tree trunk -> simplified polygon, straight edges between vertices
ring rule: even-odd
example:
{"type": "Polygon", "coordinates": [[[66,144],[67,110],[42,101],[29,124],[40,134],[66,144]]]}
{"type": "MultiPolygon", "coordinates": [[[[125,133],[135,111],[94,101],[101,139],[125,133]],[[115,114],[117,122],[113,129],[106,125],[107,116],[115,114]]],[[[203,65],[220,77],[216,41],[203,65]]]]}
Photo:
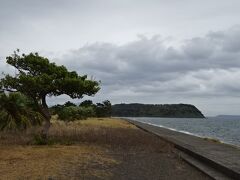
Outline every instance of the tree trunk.
{"type": "Polygon", "coordinates": [[[51,125],[50,121],[51,117],[50,112],[49,114],[48,109],[42,109],[43,115],[45,118],[45,120],[42,130],[41,134],[42,132],[42,135],[47,137],[48,136],[48,132],[51,125]]]}
{"type": "Polygon", "coordinates": [[[42,115],[43,115],[45,119],[45,124],[44,122],[43,128],[41,134],[42,132],[43,137],[46,137],[47,139],[49,129],[51,125],[50,121],[51,117],[51,115],[49,111],[48,107],[46,103],[46,95],[42,96],[42,107],[40,109],[42,110],[40,110],[42,115]]]}

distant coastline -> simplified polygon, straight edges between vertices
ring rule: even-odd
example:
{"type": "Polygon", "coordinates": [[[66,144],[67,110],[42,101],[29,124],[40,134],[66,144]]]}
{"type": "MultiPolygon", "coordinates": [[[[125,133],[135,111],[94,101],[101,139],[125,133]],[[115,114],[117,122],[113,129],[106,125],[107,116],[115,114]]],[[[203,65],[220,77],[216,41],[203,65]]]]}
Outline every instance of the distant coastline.
{"type": "Polygon", "coordinates": [[[188,104],[146,104],[133,103],[129,104],[118,104],[112,105],[112,116],[119,117],[160,117],[179,118],[205,118],[205,117],[200,110],[195,107],[194,105],[188,104]]]}

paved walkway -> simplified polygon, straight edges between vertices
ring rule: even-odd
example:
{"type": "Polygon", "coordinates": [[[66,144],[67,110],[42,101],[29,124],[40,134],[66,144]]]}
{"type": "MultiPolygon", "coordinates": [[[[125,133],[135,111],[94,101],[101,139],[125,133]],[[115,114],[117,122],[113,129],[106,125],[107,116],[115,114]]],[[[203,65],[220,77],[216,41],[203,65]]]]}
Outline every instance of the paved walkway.
{"type": "Polygon", "coordinates": [[[127,120],[140,128],[153,133],[168,141],[173,143],[177,148],[200,160],[217,169],[232,178],[240,180],[240,149],[226,144],[218,143],[209,141],[202,138],[197,137],[182,133],[151,125],[131,120],[127,120]]]}

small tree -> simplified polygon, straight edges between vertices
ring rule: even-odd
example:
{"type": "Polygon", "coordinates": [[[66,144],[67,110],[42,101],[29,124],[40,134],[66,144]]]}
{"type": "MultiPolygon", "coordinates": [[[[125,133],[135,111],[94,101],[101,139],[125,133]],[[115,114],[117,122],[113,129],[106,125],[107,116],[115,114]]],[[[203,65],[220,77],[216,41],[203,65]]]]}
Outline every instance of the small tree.
{"type": "Polygon", "coordinates": [[[90,100],[86,100],[82,102],[78,105],[81,107],[85,107],[94,106],[93,102],[90,100]]]}
{"type": "Polygon", "coordinates": [[[111,108],[112,110],[111,106],[111,102],[109,100],[105,100],[105,101],[102,102],[104,103],[97,103],[96,106],[96,113],[97,117],[110,117],[111,115],[111,108]]]}
{"type": "Polygon", "coordinates": [[[75,106],[77,105],[69,101],[68,101],[62,106],[67,107],[71,106],[75,106]]]}
{"type": "Polygon", "coordinates": [[[1,91],[21,92],[28,97],[32,99],[37,108],[37,111],[43,116],[45,120],[45,124],[42,133],[46,136],[50,127],[50,120],[51,116],[46,100],[46,96],[58,96],[64,94],[68,95],[72,98],[81,98],[85,95],[93,95],[99,91],[99,82],[92,80],[87,79],[87,75],[80,76],[74,71],[69,71],[63,66],[58,66],[54,63],[50,63],[48,59],[44,57],[38,55],[38,53],[31,53],[27,55],[23,54],[19,56],[19,50],[13,52],[15,53],[7,58],[7,63],[11,65],[16,68],[18,72],[15,76],[7,75],[0,81],[1,91]]]}

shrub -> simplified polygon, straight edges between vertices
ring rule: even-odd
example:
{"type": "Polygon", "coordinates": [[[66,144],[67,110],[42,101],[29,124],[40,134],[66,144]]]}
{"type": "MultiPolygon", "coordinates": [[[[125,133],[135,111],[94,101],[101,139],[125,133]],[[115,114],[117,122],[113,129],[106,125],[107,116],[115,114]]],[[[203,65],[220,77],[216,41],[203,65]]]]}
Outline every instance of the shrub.
{"type": "Polygon", "coordinates": [[[40,125],[43,119],[43,118],[40,113],[38,113],[35,109],[33,102],[21,93],[9,93],[7,94],[2,92],[1,94],[0,92],[0,130],[7,129],[25,129],[30,126],[35,125],[40,125]]]}
{"type": "Polygon", "coordinates": [[[96,116],[99,117],[110,117],[111,115],[111,105],[110,101],[106,100],[104,101],[102,102],[104,103],[97,103],[96,108],[96,116]]]}
{"type": "Polygon", "coordinates": [[[71,106],[63,108],[60,112],[59,110],[58,116],[59,114],[59,119],[66,121],[71,121],[85,119],[89,117],[93,117],[95,116],[95,112],[93,108],[91,107],[82,107],[72,106],[71,106]]]}

